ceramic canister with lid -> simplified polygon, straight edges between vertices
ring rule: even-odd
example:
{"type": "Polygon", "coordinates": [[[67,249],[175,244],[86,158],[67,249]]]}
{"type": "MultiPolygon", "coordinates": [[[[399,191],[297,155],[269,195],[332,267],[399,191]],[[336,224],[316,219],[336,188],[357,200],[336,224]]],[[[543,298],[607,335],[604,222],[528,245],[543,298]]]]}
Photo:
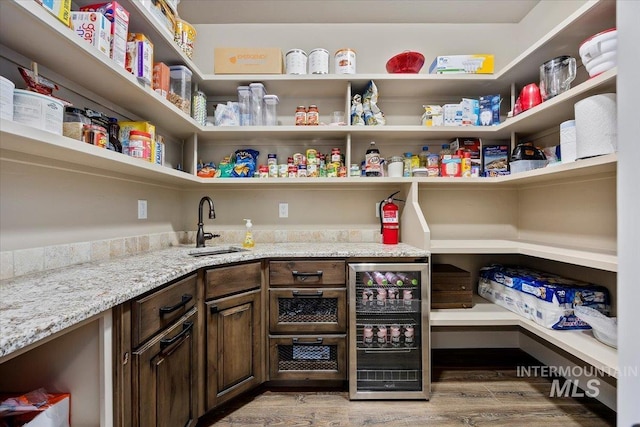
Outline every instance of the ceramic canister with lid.
{"type": "Polygon", "coordinates": [[[307,55],[305,51],[301,49],[292,49],[287,52],[285,56],[285,60],[286,74],[301,75],[307,74],[307,55]]]}

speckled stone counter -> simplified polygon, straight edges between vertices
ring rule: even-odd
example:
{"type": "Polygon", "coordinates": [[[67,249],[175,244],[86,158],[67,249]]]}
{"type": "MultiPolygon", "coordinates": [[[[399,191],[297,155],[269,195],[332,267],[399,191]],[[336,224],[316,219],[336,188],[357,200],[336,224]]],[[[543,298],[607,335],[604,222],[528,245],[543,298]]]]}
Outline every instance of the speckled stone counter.
{"type": "Polygon", "coordinates": [[[104,262],[87,263],[7,280],[0,282],[0,360],[14,352],[27,347],[135,297],[203,267],[224,265],[229,263],[269,258],[292,257],[420,257],[427,256],[428,252],[405,244],[387,245],[368,243],[309,243],[305,244],[275,243],[271,244],[259,244],[251,251],[200,257],[193,257],[188,253],[209,250],[217,246],[199,249],[182,246],[104,262]]]}

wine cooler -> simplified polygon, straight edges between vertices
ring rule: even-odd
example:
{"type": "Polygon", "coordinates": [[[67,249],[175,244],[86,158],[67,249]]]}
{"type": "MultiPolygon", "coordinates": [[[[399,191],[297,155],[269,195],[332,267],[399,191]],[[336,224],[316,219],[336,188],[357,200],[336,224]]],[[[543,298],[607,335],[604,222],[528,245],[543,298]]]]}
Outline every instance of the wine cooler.
{"type": "Polygon", "coordinates": [[[429,263],[355,263],[349,265],[349,384],[350,399],[428,399],[430,390],[429,291],[429,263]]]}

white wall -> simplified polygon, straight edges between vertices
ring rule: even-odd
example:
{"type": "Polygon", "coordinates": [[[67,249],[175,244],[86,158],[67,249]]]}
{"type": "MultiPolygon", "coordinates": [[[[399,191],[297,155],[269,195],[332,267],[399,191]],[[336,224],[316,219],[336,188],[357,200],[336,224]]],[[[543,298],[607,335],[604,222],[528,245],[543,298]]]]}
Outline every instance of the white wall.
{"type": "MultiPolygon", "coordinates": [[[[638,329],[640,322],[640,311],[637,306],[637,302],[640,298],[640,287],[638,282],[640,253],[640,226],[638,222],[638,164],[637,160],[640,156],[640,145],[637,140],[640,133],[637,104],[640,97],[640,85],[638,81],[640,62],[638,43],[640,39],[640,1],[620,0],[617,5],[618,51],[618,147],[619,151],[618,172],[618,259],[619,263],[618,284],[619,324],[618,343],[619,364],[621,368],[633,366],[638,367],[640,363],[640,343],[638,329]]],[[[627,427],[640,422],[640,406],[637,401],[640,394],[640,378],[631,376],[621,376],[618,381],[618,426],[627,427]]]]}

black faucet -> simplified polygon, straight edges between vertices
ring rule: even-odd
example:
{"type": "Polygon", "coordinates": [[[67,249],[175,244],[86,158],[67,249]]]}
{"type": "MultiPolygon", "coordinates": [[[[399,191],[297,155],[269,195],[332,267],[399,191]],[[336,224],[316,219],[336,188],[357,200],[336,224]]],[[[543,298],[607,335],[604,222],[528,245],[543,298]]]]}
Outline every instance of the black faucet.
{"type": "Polygon", "coordinates": [[[198,221],[198,227],[196,239],[196,247],[198,248],[205,247],[205,241],[211,239],[215,237],[221,237],[217,234],[205,233],[203,227],[203,218],[202,211],[205,200],[209,205],[209,218],[214,219],[216,218],[214,206],[213,202],[211,198],[206,196],[200,200],[198,214],[199,214],[198,221]]]}

